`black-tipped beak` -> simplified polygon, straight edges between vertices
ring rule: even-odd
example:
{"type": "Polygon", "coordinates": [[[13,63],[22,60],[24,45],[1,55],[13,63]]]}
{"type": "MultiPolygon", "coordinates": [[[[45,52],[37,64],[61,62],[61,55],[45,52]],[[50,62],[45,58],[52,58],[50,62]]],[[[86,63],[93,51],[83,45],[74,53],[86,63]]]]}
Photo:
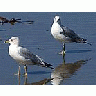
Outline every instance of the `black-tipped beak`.
{"type": "Polygon", "coordinates": [[[9,43],[9,40],[5,40],[7,41],[4,41],[4,43],[9,43]]]}

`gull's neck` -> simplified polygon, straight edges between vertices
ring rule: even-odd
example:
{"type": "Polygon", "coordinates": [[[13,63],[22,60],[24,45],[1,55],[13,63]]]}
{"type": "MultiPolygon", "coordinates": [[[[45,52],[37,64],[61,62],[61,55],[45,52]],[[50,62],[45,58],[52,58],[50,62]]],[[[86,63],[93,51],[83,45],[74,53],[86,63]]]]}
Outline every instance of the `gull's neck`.
{"type": "Polygon", "coordinates": [[[61,25],[61,21],[57,22],[58,21],[54,21],[54,25],[55,23],[61,25]]]}
{"type": "Polygon", "coordinates": [[[56,27],[60,27],[60,24],[58,22],[54,22],[53,26],[56,27]]]}
{"type": "Polygon", "coordinates": [[[54,24],[56,26],[57,25],[58,26],[59,25],[60,27],[61,23],[59,22],[54,22],[53,26],[54,24]]]}
{"type": "Polygon", "coordinates": [[[10,47],[14,47],[15,48],[20,46],[17,44],[11,44],[10,47]]]}

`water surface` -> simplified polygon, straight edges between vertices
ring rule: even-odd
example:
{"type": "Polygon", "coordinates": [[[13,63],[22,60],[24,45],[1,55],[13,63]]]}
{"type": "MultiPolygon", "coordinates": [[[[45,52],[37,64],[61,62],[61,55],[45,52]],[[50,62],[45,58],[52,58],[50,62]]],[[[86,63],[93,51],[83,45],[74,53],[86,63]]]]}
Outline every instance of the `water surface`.
{"type": "MultiPolygon", "coordinates": [[[[13,18],[21,18],[22,21],[34,21],[34,23],[32,24],[28,24],[27,22],[21,23],[15,23],[15,25],[12,25],[8,23],[3,24],[5,25],[0,25],[0,38],[2,38],[2,40],[0,43],[0,84],[2,85],[6,85],[31,84],[40,85],[45,84],[50,85],[54,84],[69,85],[95,85],[96,83],[96,77],[95,79],[96,73],[96,58],[95,60],[96,54],[96,45],[95,41],[96,35],[96,13],[77,13],[72,12],[52,13],[48,12],[46,13],[36,12],[38,13],[33,12],[27,13],[11,13],[7,12],[5,13],[0,13],[0,15],[9,19],[13,18]],[[18,65],[8,54],[8,44],[4,44],[4,40],[8,39],[12,36],[18,36],[20,39],[20,45],[21,45],[27,48],[32,52],[35,54],[37,54],[41,57],[47,62],[53,65],[55,69],[53,70],[47,68],[36,66],[28,66],[28,76],[26,79],[25,77],[21,75],[20,78],[16,75],[14,75],[18,70],[18,65]],[[91,46],[87,44],[82,44],[72,43],[66,44],[66,54],[64,59],[62,56],[57,54],[62,50],[62,44],[54,39],[51,35],[50,32],[51,25],[53,21],[53,19],[55,15],[59,15],[61,18],[61,22],[63,25],[68,27],[73,30],[82,37],[86,38],[91,44],[92,42],[92,46],[91,46]],[[55,76],[53,80],[53,75],[55,76]]],[[[24,72],[23,65],[21,68],[21,74],[25,73],[24,72]]]]}

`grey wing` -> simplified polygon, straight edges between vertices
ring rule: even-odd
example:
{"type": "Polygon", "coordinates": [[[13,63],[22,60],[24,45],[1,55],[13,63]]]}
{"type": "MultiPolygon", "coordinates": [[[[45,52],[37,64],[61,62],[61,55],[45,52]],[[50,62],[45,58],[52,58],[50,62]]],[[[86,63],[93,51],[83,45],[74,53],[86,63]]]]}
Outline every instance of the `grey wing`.
{"type": "Polygon", "coordinates": [[[38,57],[40,56],[35,55],[31,52],[25,48],[21,48],[20,51],[20,55],[25,57],[25,59],[29,59],[33,62],[32,63],[36,64],[40,64],[42,61],[43,60],[38,57]]]}
{"type": "Polygon", "coordinates": [[[38,55],[35,55],[25,48],[21,48],[20,51],[20,55],[25,57],[25,59],[30,59],[34,65],[36,64],[37,65],[41,65],[43,67],[47,67],[53,69],[53,67],[51,67],[52,65],[48,63],[47,64],[44,60],[43,62],[43,58],[42,60],[38,55]]]}
{"type": "Polygon", "coordinates": [[[81,38],[72,30],[67,27],[63,26],[62,25],[63,33],[66,37],[67,37],[71,38],[72,42],[79,42],[77,43],[81,42],[85,43],[86,39],[81,38]]]}

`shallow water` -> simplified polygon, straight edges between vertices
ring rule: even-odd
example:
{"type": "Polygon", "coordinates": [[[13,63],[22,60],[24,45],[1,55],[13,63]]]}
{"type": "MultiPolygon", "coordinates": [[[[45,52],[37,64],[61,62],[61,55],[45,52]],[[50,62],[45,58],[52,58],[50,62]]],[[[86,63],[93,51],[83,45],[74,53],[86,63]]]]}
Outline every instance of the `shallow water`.
{"type": "Polygon", "coordinates": [[[95,41],[96,35],[96,13],[77,13],[72,12],[54,13],[39,13],[41,12],[33,13],[13,13],[9,13],[5,12],[7,13],[0,13],[0,15],[9,19],[13,18],[21,18],[22,21],[34,21],[33,24],[28,24],[28,22],[19,23],[15,23],[15,25],[12,25],[8,23],[3,24],[5,25],[0,25],[0,38],[2,38],[2,41],[0,41],[0,84],[3,85],[12,85],[25,84],[40,85],[45,84],[50,85],[54,84],[69,85],[95,85],[96,83],[96,77],[95,79],[96,73],[96,58],[95,60],[96,54],[96,45],[95,41]],[[4,44],[4,40],[8,40],[11,36],[18,36],[20,39],[20,45],[25,47],[35,54],[37,54],[41,57],[47,62],[53,65],[55,69],[53,70],[47,68],[36,66],[28,66],[28,75],[26,79],[23,75],[24,71],[24,69],[22,65],[21,67],[21,76],[19,77],[13,74],[16,74],[18,70],[18,65],[8,54],[8,44],[4,44]],[[61,18],[61,23],[65,26],[66,26],[73,30],[82,37],[87,38],[88,42],[92,43],[92,46],[91,46],[87,44],[82,44],[72,43],[66,44],[66,54],[64,59],[62,56],[57,54],[62,50],[62,44],[54,39],[51,35],[50,32],[50,28],[53,21],[53,19],[55,15],[59,15],[61,18]]]}

